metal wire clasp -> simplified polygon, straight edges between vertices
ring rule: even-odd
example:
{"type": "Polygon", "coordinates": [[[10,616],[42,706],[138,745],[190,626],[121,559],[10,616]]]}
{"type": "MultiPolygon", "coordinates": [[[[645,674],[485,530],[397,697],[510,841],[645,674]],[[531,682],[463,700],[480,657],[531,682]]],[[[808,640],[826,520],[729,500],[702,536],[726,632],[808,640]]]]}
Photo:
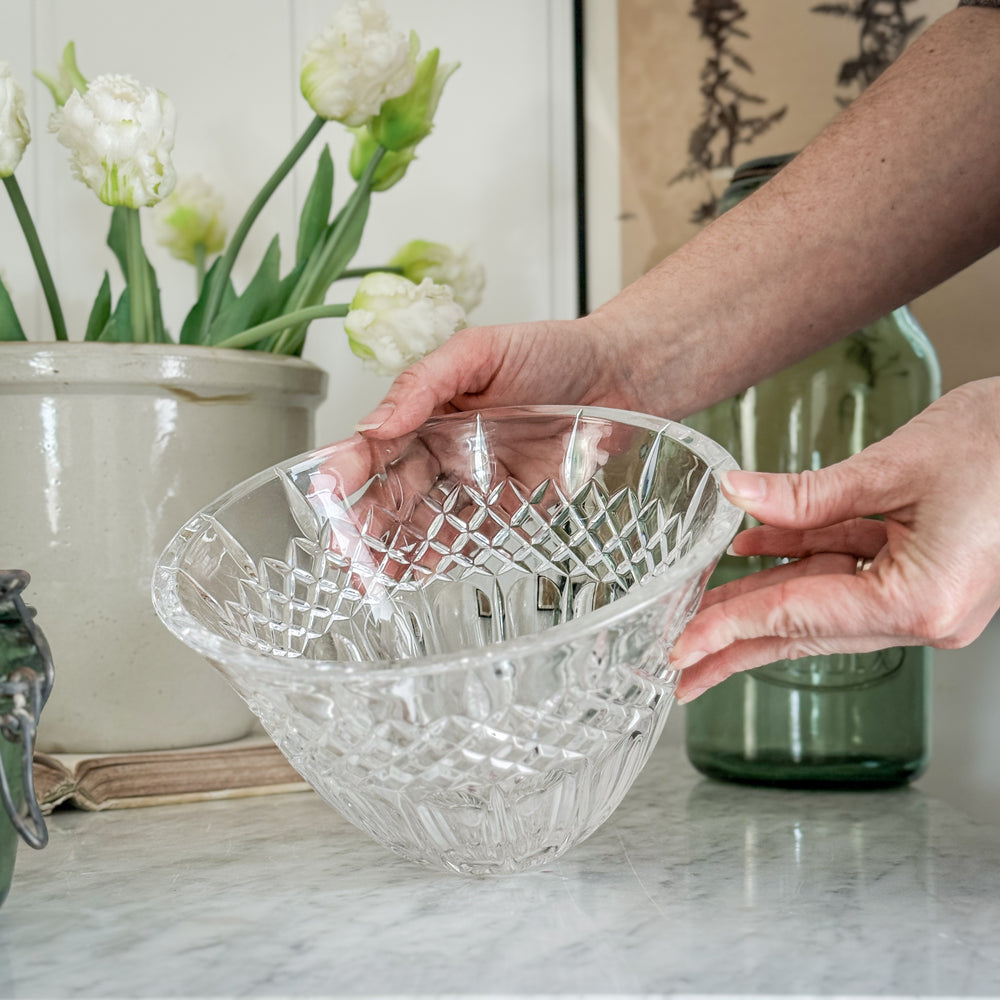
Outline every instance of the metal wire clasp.
{"type": "Polygon", "coordinates": [[[0,715],[0,736],[15,743],[20,739],[26,815],[18,806],[5,769],[0,765],[0,800],[17,832],[30,847],[40,849],[48,843],[48,833],[35,792],[33,769],[35,737],[41,712],[51,690],[54,672],[50,649],[42,632],[34,623],[32,611],[25,606],[20,594],[30,580],[29,574],[21,570],[0,570],[0,602],[12,605],[43,665],[42,673],[28,666],[18,667],[0,680],[0,700],[10,700],[11,708],[0,715]]]}

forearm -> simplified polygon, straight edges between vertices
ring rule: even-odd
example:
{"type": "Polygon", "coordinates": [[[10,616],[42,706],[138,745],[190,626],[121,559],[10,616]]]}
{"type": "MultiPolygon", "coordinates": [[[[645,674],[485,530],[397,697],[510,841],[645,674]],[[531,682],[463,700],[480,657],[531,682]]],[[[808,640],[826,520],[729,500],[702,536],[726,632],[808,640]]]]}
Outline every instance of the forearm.
{"type": "Polygon", "coordinates": [[[747,386],[924,292],[1000,244],[1000,104],[995,97],[1000,80],[1000,12],[966,6],[941,18],[857,101],[772,180],[596,312],[592,318],[606,336],[619,338],[631,381],[649,396],[645,407],[681,416],[747,386]]]}

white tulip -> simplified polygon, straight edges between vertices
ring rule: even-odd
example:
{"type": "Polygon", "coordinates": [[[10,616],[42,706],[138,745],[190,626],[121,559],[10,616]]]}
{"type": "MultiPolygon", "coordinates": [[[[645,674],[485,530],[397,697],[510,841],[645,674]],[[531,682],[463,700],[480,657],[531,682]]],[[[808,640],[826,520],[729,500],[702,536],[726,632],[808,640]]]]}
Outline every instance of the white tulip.
{"type": "Polygon", "coordinates": [[[418,285],[399,275],[385,272],[375,272],[365,276],[362,280],[344,322],[351,349],[379,374],[396,375],[442,344],[457,330],[465,325],[465,312],[455,301],[451,289],[426,278],[418,285]]]}
{"type": "Polygon", "coordinates": [[[176,129],[176,115],[173,104],[164,94],[125,75],[107,74],[93,79],[84,94],[74,91],[52,117],[50,128],[71,152],[71,163],[74,175],[88,185],[106,205],[136,208],[156,204],[173,190],[176,179],[171,157],[176,129]]]}
{"type": "Polygon", "coordinates": [[[303,55],[301,75],[302,94],[319,116],[351,126],[361,126],[377,114],[385,101],[406,93],[414,83],[419,45],[416,36],[393,31],[388,15],[372,0],[354,0],[338,10],[324,33],[307,45],[303,55]]]}
{"type": "Polygon", "coordinates": [[[24,107],[25,97],[23,89],[14,77],[10,65],[0,60],[0,178],[11,176],[21,161],[24,151],[30,140],[30,128],[24,107]]]}
{"type": "Polygon", "coordinates": [[[401,268],[404,276],[415,283],[429,277],[437,283],[448,285],[452,290],[455,300],[468,314],[481,302],[485,281],[485,272],[483,266],[466,252],[459,252],[444,244],[418,240],[413,240],[400,249],[389,262],[390,266],[401,268]]]}

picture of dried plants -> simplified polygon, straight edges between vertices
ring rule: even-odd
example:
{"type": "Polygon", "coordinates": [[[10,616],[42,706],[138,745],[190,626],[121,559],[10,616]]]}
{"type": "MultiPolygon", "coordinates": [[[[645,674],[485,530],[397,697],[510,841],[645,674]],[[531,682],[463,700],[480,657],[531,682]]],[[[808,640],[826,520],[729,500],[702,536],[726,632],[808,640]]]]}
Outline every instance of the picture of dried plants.
{"type": "Polygon", "coordinates": [[[838,103],[845,107],[880,75],[902,52],[912,39],[925,26],[926,18],[921,15],[908,20],[906,8],[917,0],[854,0],[854,2],[836,2],[815,4],[811,9],[814,13],[852,19],[859,23],[859,44],[857,54],[845,60],[840,67],[836,86],[848,91],[837,96],[838,103]]]}
{"type": "Polygon", "coordinates": [[[699,121],[689,136],[687,165],[668,182],[704,178],[708,194],[692,214],[691,221],[700,224],[714,216],[719,195],[711,185],[711,174],[715,169],[734,166],[737,147],[750,144],[784,116],[788,106],[769,112],[762,112],[767,98],[751,92],[740,82],[741,76],[754,74],[751,64],[735,47],[736,40],[750,38],[744,24],[749,12],[739,0],[693,0],[689,15],[699,22],[700,38],[708,40],[710,50],[701,70],[699,89],[702,101],[702,113],[699,121]]]}
{"type": "MultiPolygon", "coordinates": [[[[613,250],[606,257],[615,262],[591,284],[614,291],[634,281],[695,236],[705,223],[694,222],[693,211],[704,218],[715,214],[706,189],[724,190],[727,170],[749,160],[803,149],[840,111],[840,105],[861,94],[931,23],[954,12],[959,0],[746,0],[700,4],[689,0],[617,0],[612,33],[590,33],[588,44],[599,49],[614,75],[614,88],[599,90],[588,106],[602,137],[617,128],[620,141],[607,186],[592,204],[588,219],[593,241],[613,250]],[[751,118],[767,119],[772,111],[787,106],[787,113],[747,144],[738,123],[751,118]],[[610,131],[603,113],[609,105],[617,112],[610,131]],[[670,183],[681,172],[685,180],[670,183]]],[[[989,365],[1000,370],[1000,342],[984,319],[1000,311],[1000,254],[994,253],[912,303],[916,317],[936,342],[945,389],[979,377],[989,365]]],[[[720,294],[725,294],[727,276],[723,267],[718,274],[720,294]]]]}

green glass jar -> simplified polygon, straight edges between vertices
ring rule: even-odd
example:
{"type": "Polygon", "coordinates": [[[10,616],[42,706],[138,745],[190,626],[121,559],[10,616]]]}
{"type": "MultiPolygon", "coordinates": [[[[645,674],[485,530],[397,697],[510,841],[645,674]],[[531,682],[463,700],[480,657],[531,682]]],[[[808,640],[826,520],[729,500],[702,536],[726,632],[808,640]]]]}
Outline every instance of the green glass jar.
{"type": "MultiPolygon", "coordinates": [[[[811,787],[893,786],[913,779],[925,769],[929,754],[930,651],[923,647],[901,647],[872,653],[819,656],[776,662],[729,678],[691,703],[686,710],[686,749],[692,764],[707,776],[757,784],[811,787]]],[[[940,394],[940,373],[934,349],[906,307],[900,309],[729,400],[720,403],[685,421],[724,445],[744,468],[776,472],[795,472],[832,465],[884,437],[916,415],[940,394]]],[[[722,212],[767,181],[791,156],[760,159],[739,167],[719,204],[722,212]]],[[[774,560],[723,557],[710,584],[714,586],[773,564],[774,560]]]]}
{"type": "Polygon", "coordinates": [[[0,905],[6,898],[11,886],[19,838],[35,848],[43,848],[47,842],[47,830],[35,795],[32,771],[34,739],[41,711],[52,687],[53,665],[46,640],[33,620],[33,611],[24,604],[20,595],[30,578],[26,572],[19,570],[0,570],[0,905]]]}

